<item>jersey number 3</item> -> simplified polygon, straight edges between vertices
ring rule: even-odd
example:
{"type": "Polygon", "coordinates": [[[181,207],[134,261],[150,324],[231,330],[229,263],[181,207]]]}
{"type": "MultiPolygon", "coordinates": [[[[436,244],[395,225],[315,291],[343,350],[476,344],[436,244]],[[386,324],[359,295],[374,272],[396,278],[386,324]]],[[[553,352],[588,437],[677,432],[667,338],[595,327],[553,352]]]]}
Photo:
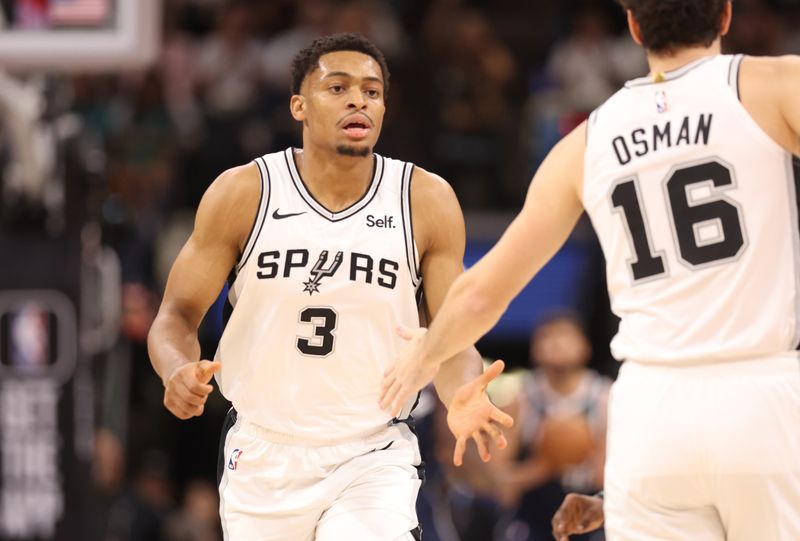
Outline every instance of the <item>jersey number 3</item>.
{"type": "Polygon", "coordinates": [[[313,324],[313,331],[312,336],[307,338],[298,336],[296,342],[296,347],[303,355],[321,357],[326,357],[333,352],[335,344],[335,335],[332,333],[336,330],[338,318],[338,314],[331,307],[306,307],[299,314],[299,323],[313,324]]]}
{"type": "MultiPolygon", "coordinates": [[[[710,161],[678,168],[672,171],[664,184],[671,217],[671,224],[681,260],[690,268],[697,268],[737,257],[745,244],[740,208],[736,202],[717,193],[733,186],[733,177],[729,167],[718,161],[710,161]],[[705,195],[694,195],[701,192],[705,195]]],[[[611,203],[615,209],[620,209],[636,257],[630,262],[634,283],[665,274],[666,270],[663,252],[657,254],[653,249],[649,228],[641,198],[637,177],[616,182],[611,193],[611,203]]]]}

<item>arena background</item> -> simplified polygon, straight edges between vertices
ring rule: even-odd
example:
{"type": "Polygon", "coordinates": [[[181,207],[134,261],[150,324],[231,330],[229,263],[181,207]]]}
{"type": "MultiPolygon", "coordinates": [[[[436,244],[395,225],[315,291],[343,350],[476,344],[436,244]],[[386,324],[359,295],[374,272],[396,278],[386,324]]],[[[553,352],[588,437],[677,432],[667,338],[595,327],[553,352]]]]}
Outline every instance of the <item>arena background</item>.
{"type": "MultiPolygon", "coordinates": [[[[218,433],[228,404],[215,392],[202,418],[180,422],[162,407],[162,385],[148,362],[145,342],[172,260],[190,231],[194,210],[205,188],[224,169],[299,142],[299,128],[288,114],[289,65],[292,55],[316,36],[339,31],[359,31],[386,53],[393,79],[378,153],[415,162],[452,183],[465,212],[468,236],[465,264],[471,265],[491,246],[519,208],[532,173],[551,146],[627,80],[647,73],[643,53],[629,40],[622,11],[612,0],[295,0],[0,0],[0,464],[0,540],[209,541],[220,539],[214,481],[218,433]]],[[[499,325],[477,345],[486,358],[502,358],[522,372],[529,366],[528,342],[538,320],[567,310],[583,317],[592,347],[589,367],[613,379],[618,369],[607,348],[617,323],[609,312],[601,252],[585,219],[559,254],[513,304],[499,325]]],[[[540,539],[532,532],[508,527],[509,507],[520,507],[480,487],[487,474],[473,463],[456,475],[436,447],[441,434],[434,400],[425,400],[419,413],[430,476],[420,513],[428,540],[540,539]]],[[[758,55],[800,53],[800,0],[739,0],[725,50],[758,55]]],[[[212,356],[221,330],[221,303],[210,311],[200,333],[205,357],[212,356]]],[[[512,375],[495,390],[498,402],[509,404],[518,399],[519,381],[512,375]]]]}

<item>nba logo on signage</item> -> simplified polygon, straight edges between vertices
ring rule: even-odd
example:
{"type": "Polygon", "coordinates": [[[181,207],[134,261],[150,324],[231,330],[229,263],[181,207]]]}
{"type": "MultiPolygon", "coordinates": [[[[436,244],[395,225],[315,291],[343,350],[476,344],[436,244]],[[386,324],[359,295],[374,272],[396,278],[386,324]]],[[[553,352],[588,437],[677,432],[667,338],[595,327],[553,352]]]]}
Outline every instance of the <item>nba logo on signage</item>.
{"type": "Polygon", "coordinates": [[[239,459],[243,452],[243,451],[237,448],[233,450],[228,463],[228,469],[233,470],[237,469],[239,459]]]}
{"type": "Polygon", "coordinates": [[[668,111],[668,106],[666,97],[666,93],[663,91],[656,91],[656,107],[658,113],[664,113],[668,111]]]}

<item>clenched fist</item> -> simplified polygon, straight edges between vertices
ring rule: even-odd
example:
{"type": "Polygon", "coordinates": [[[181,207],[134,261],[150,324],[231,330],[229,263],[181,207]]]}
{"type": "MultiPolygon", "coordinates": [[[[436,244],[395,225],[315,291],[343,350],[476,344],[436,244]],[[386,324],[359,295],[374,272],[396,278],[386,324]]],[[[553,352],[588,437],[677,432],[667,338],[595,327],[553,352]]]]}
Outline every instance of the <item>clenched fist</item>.
{"type": "Polygon", "coordinates": [[[222,366],[220,362],[203,360],[185,364],[175,369],[165,381],[164,404],[168,410],[180,419],[188,419],[202,414],[208,396],[213,390],[213,386],[209,384],[212,377],[222,366]]]}

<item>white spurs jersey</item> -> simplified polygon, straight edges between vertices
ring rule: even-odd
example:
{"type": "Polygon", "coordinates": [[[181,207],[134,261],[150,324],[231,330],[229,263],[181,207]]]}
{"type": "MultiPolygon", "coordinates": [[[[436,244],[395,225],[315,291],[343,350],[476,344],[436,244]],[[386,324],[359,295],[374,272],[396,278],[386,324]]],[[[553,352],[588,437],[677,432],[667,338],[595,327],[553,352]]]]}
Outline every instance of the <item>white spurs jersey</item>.
{"type": "MultiPolygon", "coordinates": [[[[373,179],[363,197],[347,209],[332,213],[315,200],[304,184],[295,164],[292,148],[255,159],[263,181],[257,217],[228,294],[232,310],[215,357],[223,363],[218,379],[223,394],[243,417],[270,430],[302,439],[323,441],[343,440],[377,430],[392,420],[389,414],[378,407],[379,390],[384,370],[391,364],[403,342],[395,333],[396,325],[419,327],[417,296],[421,282],[412,231],[409,199],[412,164],[375,155],[373,179]]],[[[401,416],[409,414],[410,403],[401,416]]]]}
{"type": "Polygon", "coordinates": [[[602,245],[606,260],[608,286],[613,310],[622,320],[611,346],[615,358],[651,362],[699,362],[787,354],[798,348],[799,332],[798,196],[796,183],[800,180],[800,162],[773,141],[756,123],[738,99],[738,70],[743,57],[719,55],[703,58],[659,78],[659,83],[648,77],[631,81],[589,116],[582,199],[602,245]]]}

